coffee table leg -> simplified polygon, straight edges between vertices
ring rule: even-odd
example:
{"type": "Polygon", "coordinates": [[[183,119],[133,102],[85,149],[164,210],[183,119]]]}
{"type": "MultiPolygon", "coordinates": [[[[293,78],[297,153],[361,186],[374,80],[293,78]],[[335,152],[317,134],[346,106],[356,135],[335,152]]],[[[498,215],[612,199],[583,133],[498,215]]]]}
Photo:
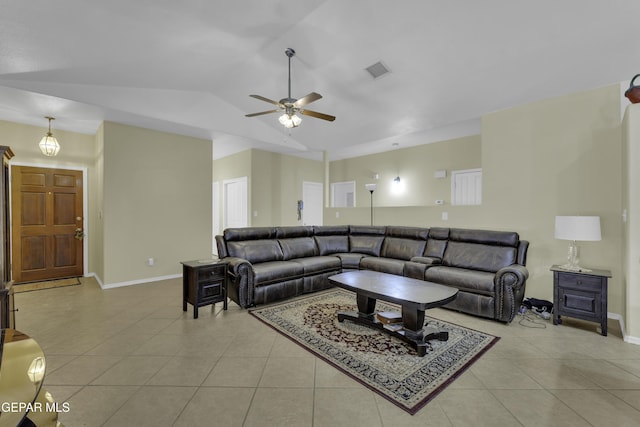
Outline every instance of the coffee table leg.
{"type": "Polygon", "coordinates": [[[424,327],[425,313],[423,310],[411,309],[403,307],[402,311],[403,327],[406,337],[419,343],[425,343],[430,340],[448,341],[448,331],[441,330],[430,327],[424,327]]]}
{"type": "Polygon", "coordinates": [[[358,294],[357,295],[358,316],[370,319],[373,319],[375,313],[376,299],[358,294]]]}

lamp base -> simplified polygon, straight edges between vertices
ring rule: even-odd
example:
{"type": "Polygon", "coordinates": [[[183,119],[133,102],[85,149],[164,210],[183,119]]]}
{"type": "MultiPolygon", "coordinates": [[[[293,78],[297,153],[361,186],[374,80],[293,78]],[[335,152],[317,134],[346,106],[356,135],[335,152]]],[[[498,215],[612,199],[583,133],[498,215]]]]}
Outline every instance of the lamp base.
{"type": "Polygon", "coordinates": [[[584,268],[578,265],[580,260],[579,255],[579,249],[574,239],[569,245],[567,258],[568,262],[565,264],[558,267],[566,271],[582,272],[591,272],[592,270],[584,268]]]}

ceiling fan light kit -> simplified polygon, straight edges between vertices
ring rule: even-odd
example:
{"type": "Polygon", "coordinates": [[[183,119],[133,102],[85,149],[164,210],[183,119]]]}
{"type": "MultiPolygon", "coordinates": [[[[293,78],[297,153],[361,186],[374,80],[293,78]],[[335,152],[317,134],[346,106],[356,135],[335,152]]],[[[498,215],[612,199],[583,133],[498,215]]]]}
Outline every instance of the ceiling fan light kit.
{"type": "Polygon", "coordinates": [[[303,107],[323,97],[314,91],[299,99],[292,98],[291,93],[291,58],[296,54],[293,48],[287,48],[285,53],[288,58],[288,96],[277,102],[268,98],[258,95],[253,94],[249,96],[274,105],[279,109],[270,110],[256,113],[247,114],[246,117],[253,117],[273,113],[281,112],[282,114],[279,118],[279,122],[286,128],[290,129],[299,126],[302,120],[297,113],[308,116],[328,121],[334,121],[336,117],[327,114],[305,109],[303,107]]]}

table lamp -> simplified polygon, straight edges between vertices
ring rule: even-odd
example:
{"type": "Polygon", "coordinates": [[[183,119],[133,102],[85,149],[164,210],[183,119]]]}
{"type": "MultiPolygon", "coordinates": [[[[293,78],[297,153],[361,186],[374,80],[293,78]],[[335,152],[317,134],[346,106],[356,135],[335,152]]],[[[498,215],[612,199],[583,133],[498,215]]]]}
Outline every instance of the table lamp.
{"type": "Polygon", "coordinates": [[[555,239],[568,240],[571,242],[568,249],[568,263],[560,266],[560,268],[571,271],[590,272],[590,270],[579,266],[579,257],[578,248],[576,241],[601,241],[600,217],[596,216],[555,216],[555,239]]]}

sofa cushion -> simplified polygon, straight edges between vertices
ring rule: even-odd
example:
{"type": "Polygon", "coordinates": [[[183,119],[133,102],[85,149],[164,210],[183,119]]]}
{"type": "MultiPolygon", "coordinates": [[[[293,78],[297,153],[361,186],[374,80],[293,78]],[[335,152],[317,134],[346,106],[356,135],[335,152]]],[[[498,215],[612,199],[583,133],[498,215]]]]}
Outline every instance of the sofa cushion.
{"type": "Polygon", "coordinates": [[[463,242],[495,245],[504,246],[517,247],[519,241],[519,237],[518,233],[514,232],[466,229],[459,229],[451,228],[449,235],[449,239],[453,241],[459,241],[463,242]]]}
{"type": "Polygon", "coordinates": [[[341,264],[343,269],[359,269],[361,260],[367,255],[357,253],[337,253],[336,256],[341,260],[341,264]]]}
{"type": "Polygon", "coordinates": [[[397,237],[410,239],[415,240],[421,240],[426,241],[428,237],[429,233],[429,229],[420,227],[396,226],[387,226],[386,235],[392,237],[397,237]]]}
{"type": "Polygon", "coordinates": [[[341,268],[341,262],[339,258],[335,256],[314,256],[303,258],[293,259],[292,262],[300,263],[303,267],[304,276],[332,271],[339,271],[341,268]]]}
{"type": "Polygon", "coordinates": [[[245,228],[231,228],[225,229],[223,233],[225,241],[242,241],[251,240],[270,239],[275,238],[276,232],[274,227],[247,227],[245,228]]]}
{"type": "Polygon", "coordinates": [[[516,262],[517,252],[516,248],[503,246],[496,246],[481,244],[449,241],[443,258],[443,265],[478,270],[495,273],[501,268],[506,267],[516,262]]]}
{"type": "Polygon", "coordinates": [[[344,236],[348,236],[349,232],[349,225],[333,225],[331,226],[313,226],[313,232],[315,236],[325,236],[329,235],[344,236]]]}
{"type": "Polygon", "coordinates": [[[313,236],[313,226],[290,226],[288,227],[276,227],[275,230],[277,239],[289,238],[300,237],[308,237],[313,236]]]}
{"type": "Polygon", "coordinates": [[[294,258],[298,258],[315,256],[317,253],[315,242],[312,237],[300,237],[294,238],[279,239],[278,241],[282,250],[283,256],[282,260],[289,260],[294,258]]]}
{"type": "Polygon", "coordinates": [[[461,290],[464,290],[485,295],[493,295],[495,291],[494,282],[495,274],[487,272],[454,267],[434,266],[427,269],[425,273],[425,280],[447,285],[455,287],[461,290]]]}
{"type": "Polygon", "coordinates": [[[245,259],[252,263],[258,263],[272,261],[281,261],[283,258],[283,254],[280,246],[277,240],[273,239],[274,240],[259,240],[231,241],[227,242],[227,249],[230,256],[245,259]]]}
{"type": "Polygon", "coordinates": [[[282,282],[302,277],[304,273],[302,264],[291,261],[273,261],[269,262],[262,262],[253,266],[255,277],[255,286],[262,286],[278,282],[282,282]]]}
{"type": "Polygon", "coordinates": [[[314,238],[316,242],[319,254],[320,255],[326,255],[349,251],[349,239],[347,235],[315,235],[314,238]]]}
{"type": "Polygon", "coordinates": [[[440,265],[441,263],[441,259],[437,258],[427,257],[420,257],[416,256],[411,258],[410,261],[416,263],[423,264],[428,266],[435,265],[440,265]]]}
{"type": "Polygon", "coordinates": [[[380,272],[403,276],[404,274],[405,261],[397,259],[377,257],[364,257],[360,263],[360,268],[363,269],[380,272]]]}
{"type": "Polygon", "coordinates": [[[438,259],[442,260],[446,248],[450,230],[449,228],[433,227],[429,229],[429,235],[425,251],[424,256],[438,259]]]}
{"type": "Polygon", "coordinates": [[[409,260],[414,256],[422,254],[425,248],[426,242],[425,240],[416,240],[404,238],[391,237],[387,236],[384,240],[381,252],[381,257],[392,258],[402,260],[409,260]]]}
{"type": "Polygon", "coordinates": [[[358,253],[375,256],[380,256],[383,240],[384,242],[384,236],[366,235],[350,235],[349,238],[350,248],[350,252],[358,253]]]}
{"type": "Polygon", "coordinates": [[[386,233],[386,226],[374,226],[356,225],[352,225],[349,229],[350,235],[377,235],[384,236],[386,233]]]}

